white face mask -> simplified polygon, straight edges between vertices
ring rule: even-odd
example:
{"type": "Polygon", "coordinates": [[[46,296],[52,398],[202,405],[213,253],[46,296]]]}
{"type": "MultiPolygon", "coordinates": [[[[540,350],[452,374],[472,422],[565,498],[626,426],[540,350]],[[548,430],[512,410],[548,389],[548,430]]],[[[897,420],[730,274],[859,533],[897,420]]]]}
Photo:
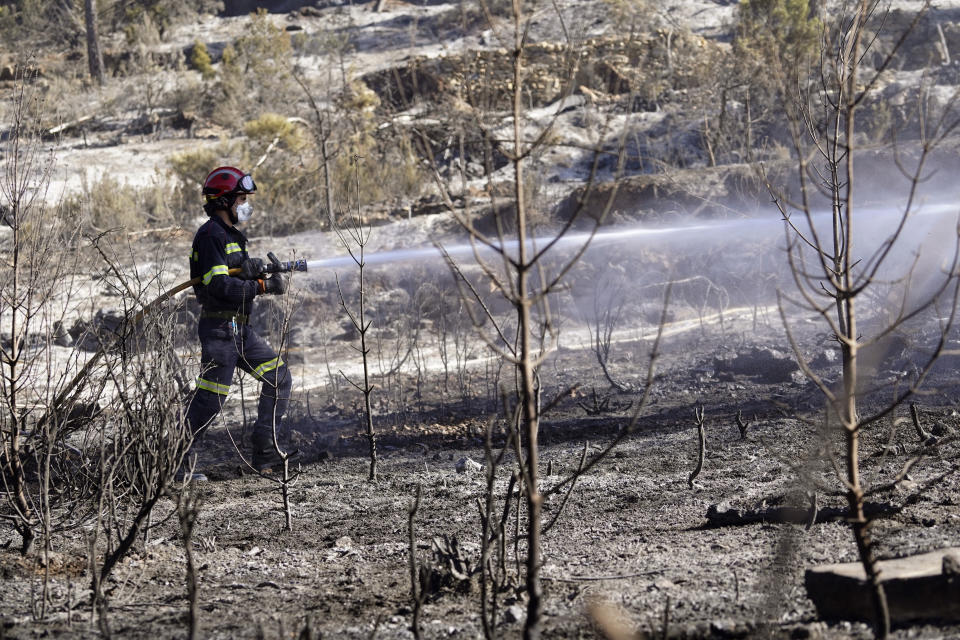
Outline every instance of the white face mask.
{"type": "Polygon", "coordinates": [[[247,221],[251,218],[253,211],[252,205],[248,200],[236,206],[235,212],[238,222],[242,223],[247,221]]]}

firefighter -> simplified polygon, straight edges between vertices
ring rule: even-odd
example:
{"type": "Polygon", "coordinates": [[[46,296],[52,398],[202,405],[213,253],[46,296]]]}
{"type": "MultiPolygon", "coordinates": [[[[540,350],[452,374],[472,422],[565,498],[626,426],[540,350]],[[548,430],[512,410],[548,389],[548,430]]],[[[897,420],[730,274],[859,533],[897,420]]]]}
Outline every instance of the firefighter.
{"type": "Polygon", "coordinates": [[[261,384],[257,415],[251,437],[251,465],[262,472],[283,461],[274,443],[274,433],[287,407],[291,386],[291,374],[281,358],[248,323],[256,295],[283,295],[287,289],[282,274],[265,275],[263,259],[248,257],[247,237],[235,226],[250,219],[253,209],[249,198],[257,189],[251,176],[234,167],[222,166],[210,172],[203,183],[204,209],[209,218],[199,229],[194,237],[190,259],[191,278],[200,278],[199,284],[194,285],[194,292],[201,308],[198,329],[201,346],[201,370],[187,414],[188,423],[195,437],[200,437],[222,409],[231,386],[235,368],[239,368],[255,377],[261,384]],[[229,269],[240,268],[240,273],[230,276],[229,269]]]}

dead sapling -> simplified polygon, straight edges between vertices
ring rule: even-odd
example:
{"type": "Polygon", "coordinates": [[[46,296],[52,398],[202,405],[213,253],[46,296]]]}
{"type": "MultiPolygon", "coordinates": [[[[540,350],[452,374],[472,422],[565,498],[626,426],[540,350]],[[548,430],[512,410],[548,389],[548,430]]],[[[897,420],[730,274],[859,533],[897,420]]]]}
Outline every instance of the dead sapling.
{"type": "Polygon", "coordinates": [[[196,640],[199,636],[199,604],[198,575],[192,547],[194,534],[200,509],[201,495],[191,480],[194,470],[194,465],[190,464],[189,472],[184,474],[185,481],[177,502],[177,513],[180,524],[180,538],[183,545],[186,565],[186,573],[185,577],[187,590],[188,610],[189,640],[196,640]]]}
{"type": "Polygon", "coordinates": [[[819,511],[818,491],[814,488],[812,488],[806,491],[809,503],[808,517],[805,526],[805,530],[810,530],[816,522],[819,511]]]}
{"type": "Polygon", "coordinates": [[[574,480],[569,483],[569,487],[567,491],[564,495],[559,506],[550,522],[544,527],[543,532],[545,535],[557,523],[576,485],[576,480],[583,475],[583,470],[587,460],[587,456],[589,448],[589,443],[585,441],[584,444],[577,470],[574,474],[574,480]]]}
{"type": "Polygon", "coordinates": [[[577,404],[586,412],[588,416],[594,416],[612,412],[629,410],[632,406],[633,402],[629,400],[626,404],[618,403],[611,403],[611,394],[601,396],[597,393],[595,388],[591,388],[590,404],[582,401],[577,401],[577,404]]]}
{"type": "MultiPolygon", "coordinates": [[[[295,467],[291,464],[298,451],[287,452],[279,447],[279,437],[276,426],[276,420],[274,420],[273,439],[273,444],[282,460],[281,473],[275,475],[272,468],[262,471],[255,468],[252,462],[252,457],[245,456],[239,443],[229,428],[225,430],[237,455],[246,469],[276,484],[281,495],[281,500],[284,513],[284,531],[292,531],[292,504],[290,498],[291,489],[296,485],[302,473],[299,463],[295,467]]],[[[243,386],[241,378],[241,391],[243,386]]]]}
{"type": "Polygon", "coordinates": [[[747,430],[751,423],[743,421],[742,412],[739,408],[736,417],[736,422],[740,435],[740,439],[746,439],[747,430]]]}
{"type": "MultiPolygon", "coordinates": [[[[542,540],[542,507],[544,498],[540,488],[540,368],[560,341],[550,304],[550,296],[558,291],[587,248],[613,206],[615,190],[611,191],[605,205],[595,206],[590,196],[579,197],[577,207],[554,232],[552,238],[542,241],[536,237],[538,214],[545,209],[532,186],[538,182],[536,159],[554,137],[550,132],[559,113],[543,125],[529,118],[526,101],[529,48],[527,35],[534,16],[526,14],[523,3],[513,1],[510,12],[512,19],[497,22],[495,38],[502,38],[512,68],[503,72],[513,76],[509,91],[491,91],[489,83],[468,83],[463,101],[477,107],[465,124],[485,142],[484,155],[489,177],[494,153],[507,158],[510,174],[509,207],[503,207],[492,189],[489,194],[493,210],[509,210],[508,214],[495,216],[496,229],[486,233],[477,227],[474,209],[445,189],[433,143],[425,133],[420,131],[420,151],[429,159],[445,207],[469,235],[479,276],[489,285],[490,295],[497,296],[509,306],[515,325],[507,345],[475,323],[476,332],[494,354],[514,370],[512,394],[519,409],[517,423],[521,436],[513,446],[521,451],[516,460],[522,483],[525,549],[522,584],[526,598],[526,617],[522,626],[525,638],[540,638],[545,596],[540,575],[544,562],[542,540]],[[553,251],[570,232],[585,226],[591,229],[585,240],[556,261],[559,251],[553,251]],[[501,135],[504,113],[512,124],[512,134],[501,135]]],[[[601,155],[606,154],[607,141],[619,136],[616,167],[612,168],[613,180],[619,180],[625,169],[628,129],[611,120],[601,123],[602,130],[596,131],[594,161],[582,192],[588,195],[597,178],[601,155]]],[[[566,60],[570,61],[568,90],[575,89],[580,56],[572,40],[566,60]]],[[[514,531],[520,528],[519,517],[514,531]]]]}
{"type": "Polygon", "coordinates": [[[340,373],[346,381],[361,393],[363,397],[365,434],[368,440],[369,450],[369,471],[368,478],[372,483],[378,480],[378,464],[377,439],[373,423],[371,397],[375,387],[371,381],[369,358],[371,349],[369,345],[371,322],[366,316],[366,309],[365,250],[370,238],[371,230],[370,226],[364,226],[359,207],[360,194],[359,173],[359,156],[353,156],[357,202],[353,227],[345,233],[337,228],[338,237],[357,267],[358,288],[356,313],[348,306],[338,275],[336,281],[341,307],[359,338],[359,347],[355,347],[361,355],[362,365],[362,381],[358,382],[350,378],[342,370],[340,373]]]}
{"type": "Polygon", "coordinates": [[[632,390],[630,385],[620,381],[614,377],[610,367],[611,357],[611,352],[615,343],[613,339],[613,333],[622,320],[628,297],[625,293],[625,287],[621,282],[608,286],[602,285],[594,292],[592,321],[587,323],[587,327],[590,334],[592,349],[607,381],[616,389],[621,392],[628,392],[632,390]]]}
{"type": "Polygon", "coordinates": [[[433,570],[434,576],[427,580],[421,579],[421,584],[449,584],[457,586],[469,584],[477,570],[470,559],[461,548],[458,538],[454,535],[445,534],[433,537],[432,546],[435,566],[433,570]]]}
{"type": "MultiPolygon", "coordinates": [[[[293,465],[300,453],[297,449],[286,451],[280,446],[279,421],[275,408],[271,419],[272,431],[272,445],[281,462],[280,473],[274,473],[272,468],[261,470],[254,467],[252,459],[245,456],[239,443],[229,428],[225,430],[242,464],[250,471],[276,484],[280,492],[284,516],[283,531],[292,531],[292,517],[291,490],[296,484],[302,472],[299,464],[293,465]]],[[[278,353],[285,354],[289,334],[290,308],[286,308],[279,315],[278,329],[279,335],[278,353]]],[[[241,372],[240,381],[241,409],[243,413],[242,423],[246,432],[247,417],[244,389],[244,377],[241,372]]],[[[279,382],[276,378],[279,374],[274,370],[273,388],[278,386],[279,382]]],[[[242,432],[239,440],[243,439],[242,432]]]]}
{"type": "Polygon", "coordinates": [[[420,617],[428,589],[428,584],[427,572],[417,559],[416,548],[416,537],[414,525],[416,515],[420,505],[422,487],[418,484],[414,500],[408,508],[408,544],[412,615],[411,630],[416,640],[420,640],[421,636],[420,623],[420,617]]]}
{"type": "MultiPolygon", "coordinates": [[[[515,429],[507,430],[506,440],[498,452],[494,453],[493,436],[493,419],[487,422],[485,432],[485,465],[486,485],[483,497],[476,498],[481,528],[481,544],[479,570],[480,587],[479,592],[482,625],[485,638],[494,638],[498,607],[497,594],[507,590],[511,578],[507,572],[506,559],[506,528],[510,513],[511,502],[519,475],[515,470],[511,475],[507,487],[503,495],[503,509],[498,520],[496,512],[496,479],[498,469],[502,466],[504,458],[518,435],[515,429]]],[[[505,410],[508,402],[504,396],[505,410]]]]}
{"type": "MultiPolygon", "coordinates": [[[[167,496],[191,443],[192,435],[185,427],[180,390],[175,380],[180,363],[169,355],[174,352],[172,341],[174,316],[169,312],[157,309],[143,316],[134,334],[127,325],[120,334],[124,348],[107,355],[109,365],[107,373],[114,394],[105,410],[107,417],[97,435],[100,452],[95,467],[99,477],[99,491],[95,522],[89,537],[91,568],[91,604],[103,635],[108,638],[111,634],[108,622],[109,578],[150,522],[150,514],[159,502],[167,496]],[[105,548],[98,548],[98,538],[102,535],[105,548]]],[[[132,305],[142,299],[143,287],[133,290],[136,279],[126,282],[134,292],[125,302],[132,305]]]]}
{"type": "Polygon", "coordinates": [[[698,432],[698,454],[697,465],[688,478],[688,484],[690,489],[694,489],[694,481],[701,471],[703,467],[706,449],[706,441],[704,423],[704,409],[702,405],[698,405],[695,409],[695,422],[698,432]]]}
{"type": "Polygon", "coordinates": [[[934,446],[938,441],[937,437],[929,433],[922,425],[920,419],[919,412],[915,403],[910,403],[910,411],[912,422],[920,442],[925,446],[934,446]]]}

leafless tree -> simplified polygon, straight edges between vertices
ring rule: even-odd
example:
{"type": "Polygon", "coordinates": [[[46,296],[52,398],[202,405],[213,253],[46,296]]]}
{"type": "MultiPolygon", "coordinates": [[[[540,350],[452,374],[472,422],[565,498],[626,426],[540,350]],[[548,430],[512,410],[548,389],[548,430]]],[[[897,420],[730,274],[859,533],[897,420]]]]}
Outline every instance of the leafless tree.
{"type": "Polygon", "coordinates": [[[581,314],[588,329],[592,350],[605,377],[612,387],[618,391],[627,392],[630,386],[613,375],[610,363],[615,343],[613,336],[616,329],[621,325],[627,303],[627,291],[621,279],[614,274],[604,273],[599,279],[590,299],[592,303],[591,308],[582,310],[581,314]]]}
{"type": "MultiPolygon", "coordinates": [[[[82,412],[77,402],[60,404],[57,411],[39,424],[36,415],[47,412],[79,355],[74,351],[60,361],[53,344],[65,337],[69,317],[79,303],[71,295],[81,254],[77,249],[77,232],[59,215],[57,196],[49,190],[53,159],[41,141],[41,120],[46,106],[28,78],[20,77],[15,84],[11,111],[3,116],[9,127],[1,147],[3,160],[0,164],[0,209],[3,225],[8,231],[0,242],[3,275],[0,287],[0,324],[5,338],[0,346],[0,479],[5,507],[0,518],[11,524],[21,536],[23,553],[30,551],[38,529],[42,529],[47,550],[51,533],[57,526],[53,521],[53,510],[66,505],[64,500],[80,497],[67,490],[54,500],[50,490],[57,475],[69,468],[66,438],[82,412]]],[[[60,514],[69,520],[69,513],[60,514]]]]}
{"type": "Polygon", "coordinates": [[[177,504],[177,513],[180,525],[180,538],[183,545],[186,562],[186,573],[187,595],[189,606],[188,613],[189,631],[188,636],[189,640],[196,640],[199,636],[199,598],[197,569],[193,552],[193,537],[200,511],[201,495],[189,482],[194,468],[190,468],[183,476],[186,480],[185,485],[181,489],[177,504]]]}
{"type": "Polygon", "coordinates": [[[861,205],[863,193],[855,167],[862,142],[860,112],[876,93],[881,74],[893,68],[899,48],[930,4],[925,1],[904,33],[895,35],[888,52],[877,52],[876,30],[883,31],[883,20],[875,0],[844,2],[841,12],[821,16],[825,26],[814,81],[808,85],[805,78],[793,76],[799,100],[786,106],[797,165],[798,189],[792,193],[771,184],[771,192],[785,221],[789,263],[797,293],[780,292],[781,315],[801,368],[823,393],[845,443],[841,462],[830,456],[849,505],[848,520],[873,596],[875,633],[881,638],[889,635],[890,621],[885,592],[879,576],[871,523],[863,504],[871,492],[861,477],[860,454],[868,428],[892,413],[920,387],[942,349],[954,320],[957,298],[957,245],[934,270],[937,274],[919,274],[916,261],[905,267],[896,267],[894,255],[910,241],[908,235],[929,172],[927,162],[931,153],[958,126],[955,95],[938,109],[925,100],[924,86],[918,87],[920,106],[912,117],[919,133],[917,141],[895,145],[896,166],[905,178],[906,191],[886,237],[875,247],[859,241],[857,233],[868,224],[861,205]],[[940,317],[939,338],[924,355],[912,380],[886,392],[878,406],[866,401],[876,385],[864,356],[886,342],[893,332],[935,309],[940,317]],[[788,306],[814,313],[838,342],[841,354],[841,380],[837,388],[816,374],[804,358],[794,338],[788,306]],[[828,210],[825,223],[817,219],[817,208],[822,201],[828,210]],[[866,304],[881,291],[886,305],[866,304]],[[920,275],[934,275],[932,286],[920,280],[920,275]],[[868,55],[873,55],[873,67],[866,67],[868,55]]]}
{"type": "Polygon", "coordinates": [[[102,634],[110,638],[108,585],[114,569],[133,547],[138,537],[150,526],[152,513],[161,499],[168,494],[192,440],[184,415],[185,391],[178,382],[183,376],[183,364],[175,355],[173,344],[175,314],[170,308],[154,308],[145,314],[137,314],[151,289],[161,287],[161,272],[144,278],[136,272],[123,269],[116,258],[101,248],[101,254],[109,265],[103,281],[115,291],[125,305],[123,320],[114,329],[99,336],[111,348],[99,350],[105,352],[106,406],[97,428],[96,471],[99,475],[97,520],[88,540],[90,549],[92,605],[102,634]]]}
{"type": "MultiPolygon", "coordinates": [[[[506,589],[511,580],[507,567],[507,529],[515,489],[519,474],[515,472],[511,473],[504,493],[502,507],[497,504],[497,485],[498,471],[502,468],[506,454],[512,450],[519,435],[515,428],[508,429],[499,451],[494,451],[493,434],[494,422],[489,420],[486,428],[485,449],[485,489],[483,499],[477,498],[481,524],[480,591],[481,621],[486,639],[494,637],[498,610],[498,593],[506,589]]],[[[515,420],[508,423],[515,425],[515,420]]]]}
{"type": "MultiPolygon", "coordinates": [[[[579,224],[586,224],[591,238],[603,221],[612,201],[587,215],[584,210],[585,199],[567,219],[561,221],[551,239],[539,242],[534,231],[545,213],[536,206],[532,164],[546,148],[558,113],[545,125],[536,126],[529,117],[526,96],[529,17],[521,0],[514,0],[509,7],[509,26],[504,31],[494,25],[490,6],[482,0],[479,5],[510,61],[503,88],[478,82],[464,87],[461,108],[465,110],[462,131],[470,130],[470,139],[480,141],[488,184],[493,231],[486,232],[477,227],[471,208],[456,204],[447,189],[433,151],[433,143],[424,131],[421,135],[421,150],[431,161],[442,197],[474,245],[474,260],[488,287],[511,306],[513,315],[509,331],[484,306],[463,305],[488,348],[515,369],[511,398],[505,402],[504,419],[518,434],[512,441],[519,462],[517,472],[523,495],[525,557],[522,580],[528,601],[523,637],[536,639],[541,633],[543,598],[540,575],[542,561],[543,507],[540,472],[539,429],[542,412],[540,368],[556,343],[557,334],[549,299],[586,250],[589,240],[568,254],[558,258],[557,243],[579,224]],[[492,184],[494,154],[506,158],[511,176],[503,199],[503,187],[492,184]]],[[[623,138],[604,126],[598,126],[588,187],[594,184],[600,156],[611,141],[622,153],[611,152],[622,161],[623,138]]],[[[576,44],[570,39],[564,59],[571,62],[568,79],[558,104],[571,94],[576,67],[576,44]]],[[[478,300],[459,266],[450,264],[464,300],[478,300]]],[[[491,532],[495,531],[490,504],[483,512],[485,546],[491,532]]],[[[466,160],[461,144],[461,173],[466,160]]],[[[621,174],[619,162],[614,176],[621,174]]]]}
{"type": "Polygon", "coordinates": [[[363,224],[360,212],[359,165],[360,158],[354,157],[355,166],[357,205],[353,224],[347,231],[337,230],[342,243],[357,266],[357,298],[355,311],[348,305],[338,275],[337,284],[341,306],[359,337],[359,351],[362,362],[362,381],[358,382],[351,379],[344,374],[344,378],[363,395],[363,414],[370,461],[369,470],[369,481],[376,481],[378,476],[378,459],[376,434],[374,429],[371,400],[374,387],[371,381],[370,357],[370,347],[369,342],[371,323],[367,318],[365,280],[365,269],[366,265],[364,253],[370,237],[371,229],[363,224]]]}
{"type": "Polygon", "coordinates": [[[335,157],[338,153],[334,140],[334,115],[327,103],[321,104],[310,89],[306,82],[298,72],[294,71],[291,75],[303,92],[307,99],[311,109],[313,120],[310,127],[320,158],[320,166],[322,170],[325,201],[330,229],[335,228],[335,195],[333,189],[332,164],[335,157]]]}

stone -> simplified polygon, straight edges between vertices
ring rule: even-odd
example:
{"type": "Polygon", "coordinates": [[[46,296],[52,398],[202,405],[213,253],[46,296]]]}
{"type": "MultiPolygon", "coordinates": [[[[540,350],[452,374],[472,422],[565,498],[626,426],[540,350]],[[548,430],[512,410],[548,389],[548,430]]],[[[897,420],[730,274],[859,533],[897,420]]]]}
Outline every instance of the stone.
{"type": "Polygon", "coordinates": [[[455,464],[455,469],[458,473],[477,472],[482,470],[482,465],[468,457],[461,457],[455,464]]]}
{"type": "Polygon", "coordinates": [[[944,554],[942,558],[942,574],[945,576],[960,576],[960,554],[944,554]]]}
{"type": "MultiPolygon", "coordinates": [[[[944,571],[946,567],[960,558],[960,547],[951,547],[909,557],[879,561],[880,579],[885,590],[892,624],[900,624],[923,620],[960,621],[960,608],[956,604],[960,599],[960,580],[944,571]]],[[[874,618],[870,589],[862,565],[858,562],[832,564],[808,569],[805,573],[805,584],[808,596],[813,602],[820,617],[827,620],[857,620],[869,622],[874,618]]]]}
{"type": "Polygon", "coordinates": [[[524,607],[518,604],[516,604],[506,608],[504,615],[504,620],[509,624],[520,622],[525,619],[525,611],[524,607]]]}
{"type": "Polygon", "coordinates": [[[751,377],[761,383],[774,384],[792,381],[792,374],[800,368],[793,357],[779,351],[763,347],[753,347],[748,350],[737,353],[735,357],[718,357],[714,359],[714,365],[715,375],[729,373],[751,377]]]}

